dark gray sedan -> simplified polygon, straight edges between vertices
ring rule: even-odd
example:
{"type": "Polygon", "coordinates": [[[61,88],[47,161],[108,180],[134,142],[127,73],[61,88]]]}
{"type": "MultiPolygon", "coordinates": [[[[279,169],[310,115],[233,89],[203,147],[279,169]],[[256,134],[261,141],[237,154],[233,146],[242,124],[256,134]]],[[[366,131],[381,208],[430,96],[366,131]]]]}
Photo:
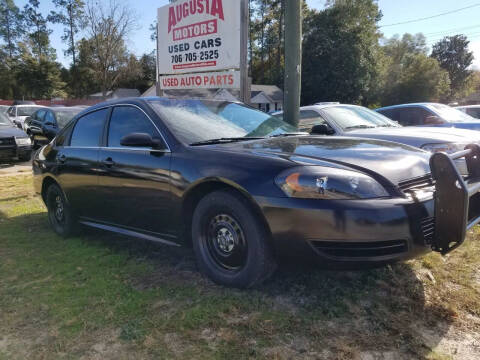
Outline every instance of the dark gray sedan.
{"type": "MultiPolygon", "coordinates": [[[[462,150],[469,143],[480,143],[480,133],[476,131],[454,128],[428,127],[404,127],[399,124],[376,112],[364,107],[353,105],[330,103],[301,107],[300,114],[299,130],[309,132],[313,134],[369,138],[396,142],[420,148],[433,153],[438,152],[451,153],[462,150]]],[[[283,112],[276,112],[274,116],[282,118],[283,112]]]]}

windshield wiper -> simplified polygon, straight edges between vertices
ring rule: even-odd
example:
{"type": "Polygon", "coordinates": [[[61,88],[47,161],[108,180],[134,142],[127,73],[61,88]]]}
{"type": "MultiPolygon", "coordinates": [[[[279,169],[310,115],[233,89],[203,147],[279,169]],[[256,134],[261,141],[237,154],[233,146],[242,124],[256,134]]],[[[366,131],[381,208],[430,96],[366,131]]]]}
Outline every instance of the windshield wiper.
{"type": "Polygon", "coordinates": [[[269,136],[267,137],[271,138],[280,137],[297,136],[303,136],[310,135],[306,132],[296,132],[294,133],[289,133],[277,134],[269,136]]]}
{"type": "Polygon", "coordinates": [[[244,141],[253,140],[263,139],[263,137],[233,137],[229,138],[224,138],[212,139],[195,142],[190,144],[190,146],[197,146],[213,144],[217,144],[228,143],[244,141]]]}
{"type": "Polygon", "coordinates": [[[375,128],[375,126],[367,125],[357,125],[353,126],[350,126],[345,128],[346,130],[353,129],[362,129],[371,128],[375,128]]]}

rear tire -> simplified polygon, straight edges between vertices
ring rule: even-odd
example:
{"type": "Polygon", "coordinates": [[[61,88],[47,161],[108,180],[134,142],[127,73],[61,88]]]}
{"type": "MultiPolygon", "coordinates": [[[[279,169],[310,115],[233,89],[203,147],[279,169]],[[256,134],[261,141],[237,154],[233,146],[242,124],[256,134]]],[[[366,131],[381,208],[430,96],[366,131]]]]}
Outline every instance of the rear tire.
{"type": "Polygon", "coordinates": [[[276,263],[269,242],[269,235],[264,225],[253,212],[247,200],[241,196],[229,191],[222,190],[208,194],[201,200],[195,210],[192,223],[192,232],[193,246],[199,268],[201,272],[219,284],[231,287],[246,288],[258,285],[272,275],[276,268],[276,263]]]}
{"type": "Polygon", "coordinates": [[[46,195],[46,206],[47,204],[49,222],[56,233],[61,236],[66,237],[73,235],[77,229],[77,222],[74,215],[64,196],[63,192],[57,184],[53,184],[48,187],[46,195]]]}

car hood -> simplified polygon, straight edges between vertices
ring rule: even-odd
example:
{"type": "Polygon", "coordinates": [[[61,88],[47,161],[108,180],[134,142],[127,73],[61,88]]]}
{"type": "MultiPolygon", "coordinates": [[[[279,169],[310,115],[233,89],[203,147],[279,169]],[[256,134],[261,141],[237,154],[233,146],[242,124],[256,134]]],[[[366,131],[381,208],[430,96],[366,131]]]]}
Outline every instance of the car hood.
{"type": "Polygon", "coordinates": [[[362,139],[342,137],[307,136],[294,136],[296,137],[273,138],[246,142],[218,145],[219,148],[237,151],[247,151],[260,156],[279,157],[299,165],[318,165],[348,168],[366,173],[376,178],[388,179],[392,184],[397,184],[401,181],[425,175],[430,173],[429,160],[431,154],[415,148],[396,143],[371,139],[362,139]]]}
{"type": "Polygon", "coordinates": [[[385,128],[363,129],[355,130],[344,133],[350,137],[366,137],[376,139],[392,141],[416,147],[421,147],[426,144],[441,143],[480,143],[480,133],[475,131],[455,128],[431,127],[415,127],[397,127],[385,128]]]}
{"type": "Polygon", "coordinates": [[[27,135],[24,131],[19,129],[19,128],[12,126],[6,126],[0,125],[0,137],[27,137],[27,135]]]}
{"type": "Polygon", "coordinates": [[[471,121],[465,121],[451,122],[447,124],[443,125],[446,126],[448,126],[449,125],[456,128],[464,129],[477,130],[477,131],[480,130],[480,121],[473,120],[471,121]]]}

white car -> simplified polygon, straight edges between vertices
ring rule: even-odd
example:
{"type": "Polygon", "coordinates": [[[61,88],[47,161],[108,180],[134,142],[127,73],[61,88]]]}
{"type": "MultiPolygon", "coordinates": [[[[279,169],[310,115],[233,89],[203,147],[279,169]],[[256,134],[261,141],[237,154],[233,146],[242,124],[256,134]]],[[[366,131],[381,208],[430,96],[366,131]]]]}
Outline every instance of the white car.
{"type": "Polygon", "coordinates": [[[27,130],[24,125],[26,118],[30,116],[36,111],[42,108],[46,108],[45,106],[37,105],[13,105],[8,109],[7,114],[12,122],[20,128],[27,132],[27,130]]]}
{"type": "Polygon", "coordinates": [[[458,106],[455,108],[475,118],[480,119],[480,105],[467,105],[465,106],[458,106]]]}

